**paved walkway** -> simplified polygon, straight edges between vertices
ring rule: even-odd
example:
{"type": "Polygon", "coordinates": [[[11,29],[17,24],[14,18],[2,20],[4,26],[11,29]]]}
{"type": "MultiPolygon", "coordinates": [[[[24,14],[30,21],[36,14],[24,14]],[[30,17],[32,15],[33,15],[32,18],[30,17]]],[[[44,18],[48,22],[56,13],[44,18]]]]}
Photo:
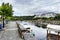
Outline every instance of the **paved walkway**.
{"type": "Polygon", "coordinates": [[[17,27],[16,22],[10,22],[6,25],[5,30],[6,31],[0,31],[0,40],[22,40],[19,35],[17,27]]]}

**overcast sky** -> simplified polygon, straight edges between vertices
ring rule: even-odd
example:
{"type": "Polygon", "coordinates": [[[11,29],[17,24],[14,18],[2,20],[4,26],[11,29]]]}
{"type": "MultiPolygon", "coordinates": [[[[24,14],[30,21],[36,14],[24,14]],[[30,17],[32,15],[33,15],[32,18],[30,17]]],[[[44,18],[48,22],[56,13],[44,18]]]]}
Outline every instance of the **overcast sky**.
{"type": "Polygon", "coordinates": [[[8,2],[13,5],[14,15],[20,16],[29,15],[33,15],[35,12],[36,14],[43,11],[56,12],[60,12],[60,0],[0,0],[0,6],[2,2],[8,3],[6,2],[8,2]]]}

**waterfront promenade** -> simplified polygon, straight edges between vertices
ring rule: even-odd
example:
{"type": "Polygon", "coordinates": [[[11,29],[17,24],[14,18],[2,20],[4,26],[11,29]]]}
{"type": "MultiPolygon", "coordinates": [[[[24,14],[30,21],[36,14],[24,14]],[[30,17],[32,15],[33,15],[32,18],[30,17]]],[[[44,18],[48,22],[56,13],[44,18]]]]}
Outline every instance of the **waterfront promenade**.
{"type": "Polygon", "coordinates": [[[8,22],[8,24],[6,24],[4,30],[2,31],[0,31],[0,40],[22,40],[20,37],[19,32],[18,34],[18,29],[16,23],[17,22],[8,22]]]}
{"type": "MultiPolygon", "coordinates": [[[[27,37],[29,39],[28,36],[25,35],[24,37],[25,39],[21,39],[20,35],[21,36],[20,33],[18,32],[18,27],[17,27],[17,24],[15,23],[17,22],[20,23],[19,21],[16,21],[16,22],[15,21],[10,21],[10,22],[8,22],[8,24],[5,25],[5,27],[3,31],[0,31],[0,40],[26,40],[27,37]]],[[[30,27],[31,30],[32,30],[31,33],[34,33],[32,35],[35,34],[34,38],[36,38],[36,40],[46,40],[46,29],[41,28],[37,27],[34,24],[31,24],[30,22],[23,21],[21,23],[24,26],[25,29],[26,27],[30,27]],[[43,36],[43,35],[45,35],[43,36]],[[39,35],[38,35],[39,34],[39,35]]],[[[30,37],[30,36],[29,36],[30,37]]],[[[33,37],[32,38],[33,38],[33,37]]],[[[34,40],[34,39],[33,39],[34,40]]]]}

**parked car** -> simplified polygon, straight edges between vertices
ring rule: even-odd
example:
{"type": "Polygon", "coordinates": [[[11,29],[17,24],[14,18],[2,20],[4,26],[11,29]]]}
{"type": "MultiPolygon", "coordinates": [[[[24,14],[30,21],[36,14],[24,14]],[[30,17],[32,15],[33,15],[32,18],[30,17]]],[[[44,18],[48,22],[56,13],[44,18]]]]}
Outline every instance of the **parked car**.
{"type": "Polygon", "coordinates": [[[2,23],[0,23],[0,29],[4,28],[3,27],[2,23]]]}

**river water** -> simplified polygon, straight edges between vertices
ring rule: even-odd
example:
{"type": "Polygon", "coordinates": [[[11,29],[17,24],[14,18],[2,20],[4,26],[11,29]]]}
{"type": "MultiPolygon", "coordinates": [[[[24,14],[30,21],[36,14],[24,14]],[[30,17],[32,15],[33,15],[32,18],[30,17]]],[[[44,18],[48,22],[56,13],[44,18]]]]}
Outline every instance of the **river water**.
{"type": "Polygon", "coordinates": [[[46,40],[46,29],[40,28],[29,22],[23,21],[22,22],[18,22],[25,27],[25,28],[30,27],[30,31],[31,29],[34,35],[35,34],[36,39],[39,40],[46,40]]]}

